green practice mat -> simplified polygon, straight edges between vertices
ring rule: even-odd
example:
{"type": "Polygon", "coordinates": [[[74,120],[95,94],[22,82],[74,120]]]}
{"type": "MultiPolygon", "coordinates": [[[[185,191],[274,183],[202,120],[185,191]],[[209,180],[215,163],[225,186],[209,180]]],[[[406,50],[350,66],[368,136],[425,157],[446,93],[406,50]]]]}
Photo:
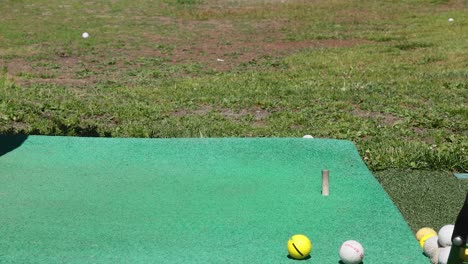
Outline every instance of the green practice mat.
{"type": "Polygon", "coordinates": [[[151,139],[88,138],[31,136],[18,140],[3,136],[0,140],[0,263],[293,263],[298,261],[287,258],[287,239],[294,234],[305,234],[311,239],[313,246],[311,257],[301,263],[339,264],[338,248],[346,240],[358,240],[365,248],[364,264],[390,263],[407,264],[428,263],[408,226],[395,206],[362,161],[354,145],[349,141],[295,138],[151,139]],[[321,169],[330,170],[330,196],[324,197],[321,193],[321,169]]]}

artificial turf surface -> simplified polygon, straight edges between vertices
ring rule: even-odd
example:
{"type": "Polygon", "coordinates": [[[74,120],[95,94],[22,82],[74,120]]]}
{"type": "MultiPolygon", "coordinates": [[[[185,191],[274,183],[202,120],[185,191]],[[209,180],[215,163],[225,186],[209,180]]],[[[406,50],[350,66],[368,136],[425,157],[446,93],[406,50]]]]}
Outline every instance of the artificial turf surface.
{"type": "Polygon", "coordinates": [[[414,233],[419,229],[428,226],[438,231],[442,226],[449,224],[454,224],[457,216],[461,209],[466,195],[468,191],[468,180],[463,179],[459,179],[450,172],[434,171],[426,171],[394,169],[391,170],[381,171],[374,174],[381,184],[385,189],[406,219],[410,219],[409,224],[414,233]]]}
{"type": "Polygon", "coordinates": [[[310,263],[339,263],[338,250],[342,242],[350,239],[359,240],[367,252],[363,263],[427,263],[407,224],[398,210],[362,161],[352,143],[348,141],[321,139],[284,138],[152,139],[89,138],[30,136],[24,138],[0,136],[0,206],[2,210],[0,220],[0,262],[5,263],[227,263],[291,263],[295,261],[287,257],[286,242],[292,234],[303,233],[312,240],[313,246],[310,263]],[[330,197],[321,196],[321,169],[330,170],[330,197]]]}

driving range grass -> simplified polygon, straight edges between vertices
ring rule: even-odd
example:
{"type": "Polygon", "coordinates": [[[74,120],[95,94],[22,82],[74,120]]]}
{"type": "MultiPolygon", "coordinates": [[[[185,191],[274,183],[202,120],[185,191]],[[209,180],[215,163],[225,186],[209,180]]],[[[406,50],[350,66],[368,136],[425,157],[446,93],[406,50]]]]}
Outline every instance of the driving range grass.
{"type": "MultiPolygon", "coordinates": [[[[417,177],[420,172],[394,171],[389,169],[418,169],[434,171],[434,189],[446,192],[452,178],[443,176],[452,171],[465,172],[468,167],[468,43],[466,36],[468,25],[466,1],[225,1],[215,0],[141,1],[76,1],[38,0],[31,3],[6,1],[0,8],[0,134],[19,133],[53,135],[122,137],[300,137],[306,134],[321,137],[353,140],[370,169],[381,172],[379,179],[403,212],[407,208],[414,213],[405,215],[413,229],[421,223],[422,207],[411,208],[417,196],[408,195],[401,198],[396,190],[401,184],[417,177]],[[90,32],[90,39],[81,39],[81,33],[90,32]]],[[[454,202],[446,210],[451,214],[459,208],[457,192],[466,193],[468,185],[460,182],[460,187],[448,194],[454,202]]],[[[437,225],[447,217],[433,216],[426,223],[437,225]]],[[[405,187],[420,192],[425,192],[413,181],[405,187]]]]}

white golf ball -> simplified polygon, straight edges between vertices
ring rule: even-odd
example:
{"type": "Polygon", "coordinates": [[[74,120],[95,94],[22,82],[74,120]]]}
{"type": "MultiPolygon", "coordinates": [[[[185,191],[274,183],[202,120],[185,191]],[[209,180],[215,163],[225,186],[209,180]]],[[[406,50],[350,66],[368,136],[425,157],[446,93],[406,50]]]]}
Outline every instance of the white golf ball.
{"type": "Polygon", "coordinates": [[[308,138],[313,139],[313,136],[309,135],[304,135],[303,138],[308,138]]]}
{"type": "Polygon", "coordinates": [[[438,259],[438,264],[447,264],[451,249],[451,247],[443,247],[445,248],[441,248],[440,251],[438,259]]]}
{"type": "Polygon", "coordinates": [[[453,22],[455,20],[453,18],[449,18],[448,20],[449,22],[453,22]]]}
{"type": "Polygon", "coordinates": [[[431,264],[438,264],[438,261],[441,248],[436,248],[432,254],[431,252],[432,257],[431,255],[430,260],[431,264]]]}
{"type": "Polygon", "coordinates": [[[341,246],[339,250],[339,254],[341,261],[345,264],[357,264],[361,263],[364,257],[364,249],[361,244],[357,241],[353,240],[349,240],[344,242],[341,246]]]}
{"type": "Polygon", "coordinates": [[[438,233],[438,242],[441,247],[447,247],[452,245],[452,243],[451,239],[454,229],[454,225],[448,224],[450,225],[446,225],[441,228],[438,233]]]}
{"type": "Polygon", "coordinates": [[[89,36],[90,35],[86,32],[82,33],[82,35],[83,38],[88,38],[89,36]]]}
{"type": "Polygon", "coordinates": [[[432,258],[433,256],[437,251],[435,251],[439,248],[438,241],[438,236],[434,236],[429,238],[424,242],[423,250],[424,254],[429,257],[432,258]]]}

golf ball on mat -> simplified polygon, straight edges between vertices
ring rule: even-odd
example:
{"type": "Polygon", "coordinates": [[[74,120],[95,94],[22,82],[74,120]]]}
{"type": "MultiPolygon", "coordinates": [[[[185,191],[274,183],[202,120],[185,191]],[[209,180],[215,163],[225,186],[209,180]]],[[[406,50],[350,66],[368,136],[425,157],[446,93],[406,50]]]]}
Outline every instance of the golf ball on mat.
{"type": "Polygon", "coordinates": [[[84,38],[88,38],[89,37],[89,33],[85,32],[83,33],[82,34],[83,39],[84,38]]]}
{"type": "Polygon", "coordinates": [[[310,253],[312,248],[312,244],[307,236],[299,234],[295,235],[293,235],[288,241],[287,245],[287,249],[290,257],[294,258],[295,259],[304,259],[308,257],[310,253]]]}
{"type": "Polygon", "coordinates": [[[454,229],[454,225],[448,224],[450,225],[446,225],[441,228],[438,233],[439,240],[438,241],[440,246],[443,247],[447,247],[452,245],[452,243],[451,239],[454,229]]]}
{"type": "Polygon", "coordinates": [[[357,264],[361,263],[364,257],[364,249],[362,245],[357,241],[355,240],[349,240],[344,242],[341,246],[339,250],[339,254],[341,261],[345,264],[357,264]]]}

